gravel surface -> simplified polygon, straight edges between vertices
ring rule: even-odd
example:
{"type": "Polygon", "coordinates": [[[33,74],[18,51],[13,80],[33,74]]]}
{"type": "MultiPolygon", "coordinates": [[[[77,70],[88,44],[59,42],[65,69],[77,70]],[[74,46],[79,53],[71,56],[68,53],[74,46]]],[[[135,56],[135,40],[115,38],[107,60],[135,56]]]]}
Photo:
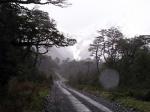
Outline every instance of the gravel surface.
{"type": "Polygon", "coordinates": [[[76,112],[74,108],[69,100],[55,84],[52,89],[52,91],[50,95],[45,98],[44,104],[43,108],[44,106],[43,112],[76,112]]]}

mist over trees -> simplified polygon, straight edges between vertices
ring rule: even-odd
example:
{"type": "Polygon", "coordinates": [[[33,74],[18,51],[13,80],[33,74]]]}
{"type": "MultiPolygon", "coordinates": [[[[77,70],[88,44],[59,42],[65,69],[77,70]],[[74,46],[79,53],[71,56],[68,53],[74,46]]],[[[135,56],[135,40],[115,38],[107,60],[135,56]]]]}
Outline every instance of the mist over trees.
{"type": "Polygon", "coordinates": [[[92,44],[90,44],[89,48],[89,52],[91,52],[91,56],[95,58],[93,59],[89,59],[77,61],[72,61],[68,59],[63,61],[63,62],[60,67],[60,73],[62,73],[69,81],[69,83],[75,86],[79,86],[83,85],[97,87],[102,88],[101,84],[99,80],[100,76],[103,71],[108,69],[112,69],[118,72],[120,78],[118,87],[114,88],[124,92],[129,92],[128,94],[135,97],[136,98],[144,100],[149,100],[150,86],[150,66],[149,68],[150,60],[150,36],[148,35],[141,35],[130,38],[125,37],[121,31],[118,28],[112,27],[111,28],[98,31],[98,36],[95,37],[95,39],[92,44]]]}
{"type": "Polygon", "coordinates": [[[88,59],[80,61],[65,59],[67,60],[64,60],[60,66],[59,72],[68,80],[69,84],[73,85],[77,85],[79,84],[83,85],[88,84],[94,85],[98,84],[98,76],[96,68],[95,61],[94,61],[90,59],[88,59]]]}

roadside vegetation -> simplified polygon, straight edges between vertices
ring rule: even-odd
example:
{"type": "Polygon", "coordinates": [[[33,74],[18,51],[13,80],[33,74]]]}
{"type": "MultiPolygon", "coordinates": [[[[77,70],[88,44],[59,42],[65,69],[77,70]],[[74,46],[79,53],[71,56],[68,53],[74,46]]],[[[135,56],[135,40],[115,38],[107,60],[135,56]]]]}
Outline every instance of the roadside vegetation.
{"type": "MultiPolygon", "coordinates": [[[[101,87],[97,87],[88,85],[79,85],[77,86],[73,86],[77,89],[81,91],[85,91],[96,96],[100,96],[111,102],[116,102],[128,108],[131,108],[132,110],[136,110],[140,112],[149,112],[150,110],[150,102],[146,100],[147,101],[136,98],[137,96],[135,97],[131,94],[134,94],[131,92],[133,91],[128,92],[130,91],[113,90],[109,91],[101,87]]],[[[144,90],[143,94],[140,94],[138,92],[134,93],[135,94],[139,94],[140,97],[141,96],[143,95],[144,97],[144,93],[146,93],[144,90]]]]}

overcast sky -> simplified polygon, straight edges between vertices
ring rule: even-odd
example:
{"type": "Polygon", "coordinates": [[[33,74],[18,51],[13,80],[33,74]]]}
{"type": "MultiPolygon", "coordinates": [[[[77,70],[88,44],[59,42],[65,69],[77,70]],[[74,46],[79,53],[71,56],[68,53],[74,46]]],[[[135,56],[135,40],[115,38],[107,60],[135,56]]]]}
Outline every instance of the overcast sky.
{"type": "MultiPolygon", "coordinates": [[[[87,58],[88,47],[91,42],[96,34],[96,31],[104,28],[108,28],[112,26],[118,26],[120,29],[126,36],[131,37],[135,35],[146,34],[150,34],[150,17],[149,13],[150,9],[150,0],[68,0],[69,3],[73,4],[67,8],[62,8],[56,7],[49,5],[50,6],[45,5],[40,8],[43,10],[49,12],[50,17],[51,17],[55,19],[59,30],[64,32],[64,33],[68,34],[77,39],[78,43],[73,47],[68,48],[64,51],[66,56],[74,57],[76,59],[80,59],[87,58]]],[[[63,53],[62,50],[61,48],[61,52],[63,53]]]]}

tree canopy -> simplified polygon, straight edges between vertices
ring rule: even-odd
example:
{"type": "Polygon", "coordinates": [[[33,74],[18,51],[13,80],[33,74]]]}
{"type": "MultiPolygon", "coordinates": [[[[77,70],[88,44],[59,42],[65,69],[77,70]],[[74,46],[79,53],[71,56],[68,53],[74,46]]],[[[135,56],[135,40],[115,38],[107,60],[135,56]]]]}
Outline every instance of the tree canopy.
{"type": "Polygon", "coordinates": [[[109,28],[111,29],[103,29],[99,31],[98,30],[98,35],[93,42],[94,43],[90,45],[89,50],[92,53],[90,54],[96,58],[97,65],[97,69],[98,67],[100,59],[101,60],[105,60],[105,62],[108,62],[109,60],[109,63],[111,59],[112,63],[115,63],[119,57],[117,47],[117,43],[122,37],[123,39],[123,35],[117,28],[113,27],[109,28]]]}
{"type": "Polygon", "coordinates": [[[63,7],[69,4],[65,1],[67,0],[1,0],[0,3],[1,4],[6,3],[10,3],[23,4],[40,4],[38,5],[52,4],[58,6],[63,7]]]}
{"type": "MultiPolygon", "coordinates": [[[[9,16],[8,17],[3,16],[1,19],[3,20],[3,24],[1,21],[1,24],[5,25],[6,28],[6,24],[11,25],[11,27],[9,26],[4,30],[9,30],[12,34],[9,40],[12,39],[11,42],[11,43],[16,46],[24,47],[28,48],[29,51],[32,48],[36,49],[36,52],[39,53],[39,48],[42,47],[46,49],[46,50],[44,53],[48,52],[48,48],[53,46],[57,46],[57,47],[61,46],[63,47],[75,44],[77,40],[65,37],[63,33],[59,32],[56,27],[55,21],[52,19],[50,19],[47,12],[45,12],[35,9],[29,11],[24,9],[20,9],[20,7],[12,4],[6,4],[1,6],[1,12],[2,14],[7,13],[12,14],[11,21],[13,23],[9,23],[9,16]],[[5,9],[4,7],[9,7],[9,9],[5,9]],[[13,20],[14,18],[14,22],[13,20]],[[13,31],[12,29],[13,27],[13,31]]],[[[4,34],[3,34],[4,36],[6,35],[4,34]]],[[[3,29],[2,27],[1,29],[3,29]]]]}

